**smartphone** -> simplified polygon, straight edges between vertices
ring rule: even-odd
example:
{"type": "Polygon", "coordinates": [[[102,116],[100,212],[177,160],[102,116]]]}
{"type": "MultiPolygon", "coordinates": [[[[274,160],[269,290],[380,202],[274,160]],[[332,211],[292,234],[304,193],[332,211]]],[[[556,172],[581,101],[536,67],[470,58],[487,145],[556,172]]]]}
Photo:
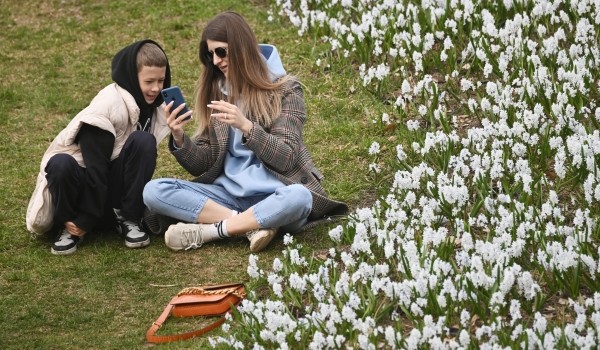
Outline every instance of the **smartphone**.
{"type": "MultiPolygon", "coordinates": [[[[185,102],[181,89],[177,86],[173,86],[162,90],[162,94],[164,101],[167,105],[172,101],[174,101],[173,105],[170,110],[173,110],[183,103],[185,102]]],[[[190,110],[186,106],[178,113],[178,117],[184,114],[190,110]]],[[[188,116],[182,120],[187,120],[191,118],[191,114],[188,116]]]]}

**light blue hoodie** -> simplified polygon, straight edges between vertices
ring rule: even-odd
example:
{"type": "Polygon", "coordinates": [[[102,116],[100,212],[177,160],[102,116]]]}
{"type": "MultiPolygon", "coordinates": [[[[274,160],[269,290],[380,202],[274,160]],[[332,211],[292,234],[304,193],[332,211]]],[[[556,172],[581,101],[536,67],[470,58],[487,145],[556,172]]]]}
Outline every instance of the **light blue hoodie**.
{"type": "Polygon", "coordinates": [[[285,76],[286,72],[283,66],[279,55],[277,50],[275,46],[266,44],[259,44],[259,49],[261,53],[264,57],[266,61],[269,70],[271,74],[271,79],[274,80],[281,77],[285,76]]]}
{"type": "MultiPolygon", "coordinates": [[[[224,164],[224,172],[214,182],[214,184],[221,185],[231,194],[237,197],[244,197],[274,193],[277,188],[285,186],[282,182],[269,172],[252,151],[242,143],[242,138],[243,134],[241,130],[230,127],[230,136],[228,142],[228,150],[224,164]]],[[[272,81],[285,75],[286,73],[277,50],[275,46],[264,44],[259,44],[260,51],[264,57],[270,72],[272,81]]]]}

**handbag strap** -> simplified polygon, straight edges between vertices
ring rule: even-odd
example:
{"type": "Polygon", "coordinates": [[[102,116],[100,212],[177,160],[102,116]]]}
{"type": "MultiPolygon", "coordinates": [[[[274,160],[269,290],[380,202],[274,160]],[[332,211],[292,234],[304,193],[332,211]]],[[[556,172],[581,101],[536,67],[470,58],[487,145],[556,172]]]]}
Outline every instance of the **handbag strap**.
{"type": "Polygon", "coordinates": [[[246,295],[242,284],[236,283],[231,284],[226,284],[216,285],[201,287],[188,287],[179,292],[177,296],[186,295],[208,295],[231,294],[236,296],[240,299],[244,299],[246,295]]]}
{"type": "Polygon", "coordinates": [[[185,333],[176,334],[172,335],[155,335],[158,330],[169,316],[174,306],[173,302],[174,302],[177,297],[174,297],[172,301],[166,307],[163,312],[158,318],[151,326],[148,330],[146,334],[147,341],[153,343],[162,343],[188,339],[194,337],[202,335],[216,328],[225,322],[225,317],[220,318],[214,322],[198,330],[193,331],[185,333]]]}

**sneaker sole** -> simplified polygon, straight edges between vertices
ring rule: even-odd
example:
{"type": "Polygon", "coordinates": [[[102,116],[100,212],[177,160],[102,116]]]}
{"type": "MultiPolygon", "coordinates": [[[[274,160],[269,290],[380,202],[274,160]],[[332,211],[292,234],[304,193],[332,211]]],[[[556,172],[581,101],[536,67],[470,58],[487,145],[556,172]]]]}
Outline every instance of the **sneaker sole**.
{"type": "Polygon", "coordinates": [[[150,244],[150,240],[149,238],[145,240],[138,242],[133,242],[125,241],[125,246],[129,248],[140,248],[148,246],[150,244]]]}
{"type": "Polygon", "coordinates": [[[269,231],[261,231],[265,233],[259,237],[258,237],[253,240],[252,241],[250,245],[250,250],[252,253],[256,253],[261,251],[265,249],[272,240],[275,234],[273,234],[269,231]]]}
{"type": "Polygon", "coordinates": [[[53,250],[55,249],[51,248],[51,253],[54,255],[68,255],[74,253],[77,249],[77,245],[75,245],[75,246],[69,249],[65,250],[53,250]]]}

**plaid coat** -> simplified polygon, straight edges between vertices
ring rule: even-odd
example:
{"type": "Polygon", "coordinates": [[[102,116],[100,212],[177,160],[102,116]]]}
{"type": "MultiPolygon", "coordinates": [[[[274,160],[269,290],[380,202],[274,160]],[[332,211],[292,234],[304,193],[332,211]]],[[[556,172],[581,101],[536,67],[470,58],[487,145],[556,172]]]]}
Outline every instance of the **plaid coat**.
{"type": "MultiPolygon", "coordinates": [[[[267,169],[285,184],[301,184],[311,191],[313,199],[312,211],[309,217],[309,221],[319,220],[330,216],[345,215],[349,209],[346,204],[328,198],[326,193],[320,182],[324,177],[314,165],[311,157],[303,142],[302,131],[306,117],[302,86],[296,79],[291,79],[284,88],[281,106],[281,113],[272,123],[268,129],[255,122],[248,138],[245,139],[245,145],[254,152],[267,169]]],[[[229,134],[229,126],[212,118],[206,132],[193,138],[185,136],[182,148],[170,150],[180,164],[191,174],[198,177],[193,181],[204,183],[211,183],[224,171],[224,162],[227,149],[229,134]]]]}

